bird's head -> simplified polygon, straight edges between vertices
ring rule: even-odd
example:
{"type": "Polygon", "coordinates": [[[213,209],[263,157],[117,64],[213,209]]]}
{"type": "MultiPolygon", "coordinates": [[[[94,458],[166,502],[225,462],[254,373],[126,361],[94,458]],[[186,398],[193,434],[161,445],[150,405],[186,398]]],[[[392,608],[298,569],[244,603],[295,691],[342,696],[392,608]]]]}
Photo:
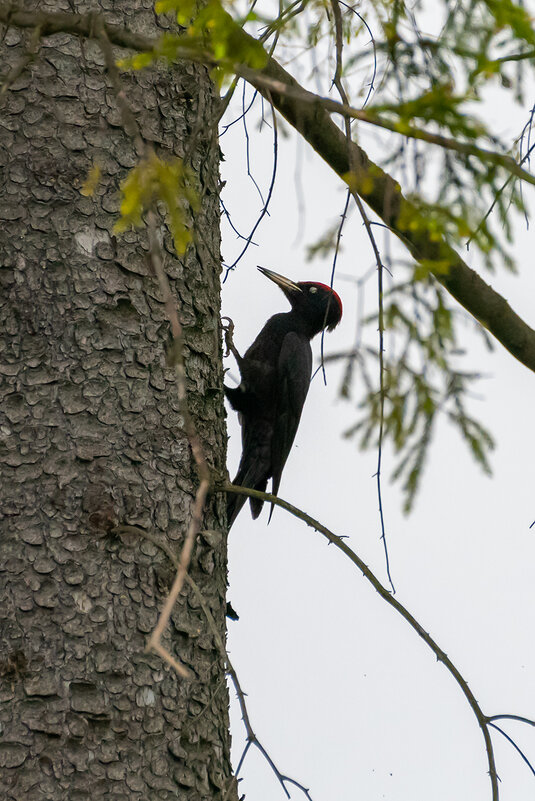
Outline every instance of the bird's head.
{"type": "Polygon", "coordinates": [[[317,282],[301,282],[295,283],[289,279],[268,269],[259,266],[258,269],[267,277],[279,286],[290,302],[293,310],[309,323],[315,333],[319,333],[324,327],[331,331],[338,325],[342,317],[342,303],[338,294],[327,285],[317,282]]]}

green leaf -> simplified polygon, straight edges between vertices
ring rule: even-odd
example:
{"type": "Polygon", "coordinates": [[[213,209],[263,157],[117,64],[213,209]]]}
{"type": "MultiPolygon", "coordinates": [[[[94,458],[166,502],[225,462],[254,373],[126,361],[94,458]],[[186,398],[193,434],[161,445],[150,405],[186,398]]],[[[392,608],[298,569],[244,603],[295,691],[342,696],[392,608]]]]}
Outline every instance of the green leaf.
{"type": "Polygon", "coordinates": [[[166,206],[169,227],[174,241],[176,251],[180,256],[184,253],[191,239],[189,213],[197,211],[199,204],[198,194],[195,188],[193,172],[184,166],[183,161],[177,158],[167,161],[158,158],[154,153],[131,170],[121,187],[122,199],[120,210],[121,216],[114,227],[117,232],[123,232],[132,226],[139,227],[143,224],[142,214],[159,200],[166,206]]]}

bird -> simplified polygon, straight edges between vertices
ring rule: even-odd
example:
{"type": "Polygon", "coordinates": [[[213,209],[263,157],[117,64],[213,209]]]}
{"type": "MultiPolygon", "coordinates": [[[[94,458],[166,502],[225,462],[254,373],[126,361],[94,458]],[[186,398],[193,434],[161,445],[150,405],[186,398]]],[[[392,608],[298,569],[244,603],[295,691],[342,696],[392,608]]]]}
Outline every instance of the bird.
{"type": "MultiPolygon", "coordinates": [[[[267,321],[255,340],[242,357],[234,346],[231,329],[226,338],[228,349],[235,356],[240,372],[241,381],[238,387],[224,386],[224,392],[232,408],[238,412],[242,436],[242,454],[234,484],[266,492],[268,480],[272,478],[272,494],[277,496],[283,470],[296,435],[312,374],[312,359],[311,340],[324,329],[331,331],[341,322],[343,310],[341,298],[332,288],[322,283],[309,281],[295,282],[259,265],[258,270],[281,289],[291,305],[290,311],[276,314],[267,321]]],[[[230,528],[248,498],[244,495],[227,493],[227,521],[230,528]]],[[[253,519],[259,517],[264,501],[250,497],[250,506],[253,519]]]]}

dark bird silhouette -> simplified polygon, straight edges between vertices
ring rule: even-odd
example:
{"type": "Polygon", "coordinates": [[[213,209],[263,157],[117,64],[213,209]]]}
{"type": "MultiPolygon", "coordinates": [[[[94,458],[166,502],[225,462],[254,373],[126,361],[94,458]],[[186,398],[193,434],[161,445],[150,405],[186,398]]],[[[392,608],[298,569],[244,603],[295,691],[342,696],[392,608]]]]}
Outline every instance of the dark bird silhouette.
{"type": "MultiPolygon", "coordinates": [[[[239,413],[242,430],[242,457],[233,483],[262,491],[266,490],[268,480],[272,477],[272,493],[277,495],[283,470],[296,434],[311,378],[312,362],[311,339],[325,328],[332,331],[342,318],[342,303],[336,292],[324,284],[313,282],[294,282],[272,271],[259,267],[261,272],[280,287],[292,305],[289,312],[276,314],[270,318],[243,357],[236,351],[230,335],[228,345],[236,359],[240,370],[241,382],[237,388],[224,387],[225,393],[233,409],[239,413]]],[[[247,499],[245,495],[229,494],[227,512],[230,527],[247,499]]],[[[257,518],[263,506],[263,500],[250,498],[252,518],[257,518]]]]}

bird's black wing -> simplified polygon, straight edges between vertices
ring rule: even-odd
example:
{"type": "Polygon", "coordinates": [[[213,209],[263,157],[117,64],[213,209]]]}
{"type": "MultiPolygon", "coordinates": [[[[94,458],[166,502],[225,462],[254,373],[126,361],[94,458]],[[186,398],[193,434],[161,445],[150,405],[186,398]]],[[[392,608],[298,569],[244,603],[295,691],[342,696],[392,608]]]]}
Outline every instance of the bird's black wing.
{"type": "Polygon", "coordinates": [[[273,482],[272,488],[273,494],[277,495],[283,470],[296,434],[305,400],[308,392],[312,369],[312,352],[308,338],[295,332],[289,332],[284,338],[278,362],[277,377],[277,400],[271,451],[271,459],[273,482]]]}
{"type": "MultiPolygon", "coordinates": [[[[224,387],[226,395],[233,408],[238,411],[242,435],[242,454],[239,467],[233,483],[262,491],[266,490],[268,480],[271,475],[271,446],[273,426],[273,413],[269,408],[269,400],[271,396],[276,375],[275,359],[254,358],[258,337],[246,354],[240,366],[242,381],[239,387],[235,388],[224,387]]],[[[230,527],[248,498],[243,495],[229,495],[227,505],[227,518],[230,527]]],[[[249,498],[253,518],[257,518],[261,512],[263,501],[253,498],[249,498]]],[[[276,343],[272,336],[268,344],[276,343]]],[[[266,325],[261,333],[263,335],[268,326],[266,325]]]]}

